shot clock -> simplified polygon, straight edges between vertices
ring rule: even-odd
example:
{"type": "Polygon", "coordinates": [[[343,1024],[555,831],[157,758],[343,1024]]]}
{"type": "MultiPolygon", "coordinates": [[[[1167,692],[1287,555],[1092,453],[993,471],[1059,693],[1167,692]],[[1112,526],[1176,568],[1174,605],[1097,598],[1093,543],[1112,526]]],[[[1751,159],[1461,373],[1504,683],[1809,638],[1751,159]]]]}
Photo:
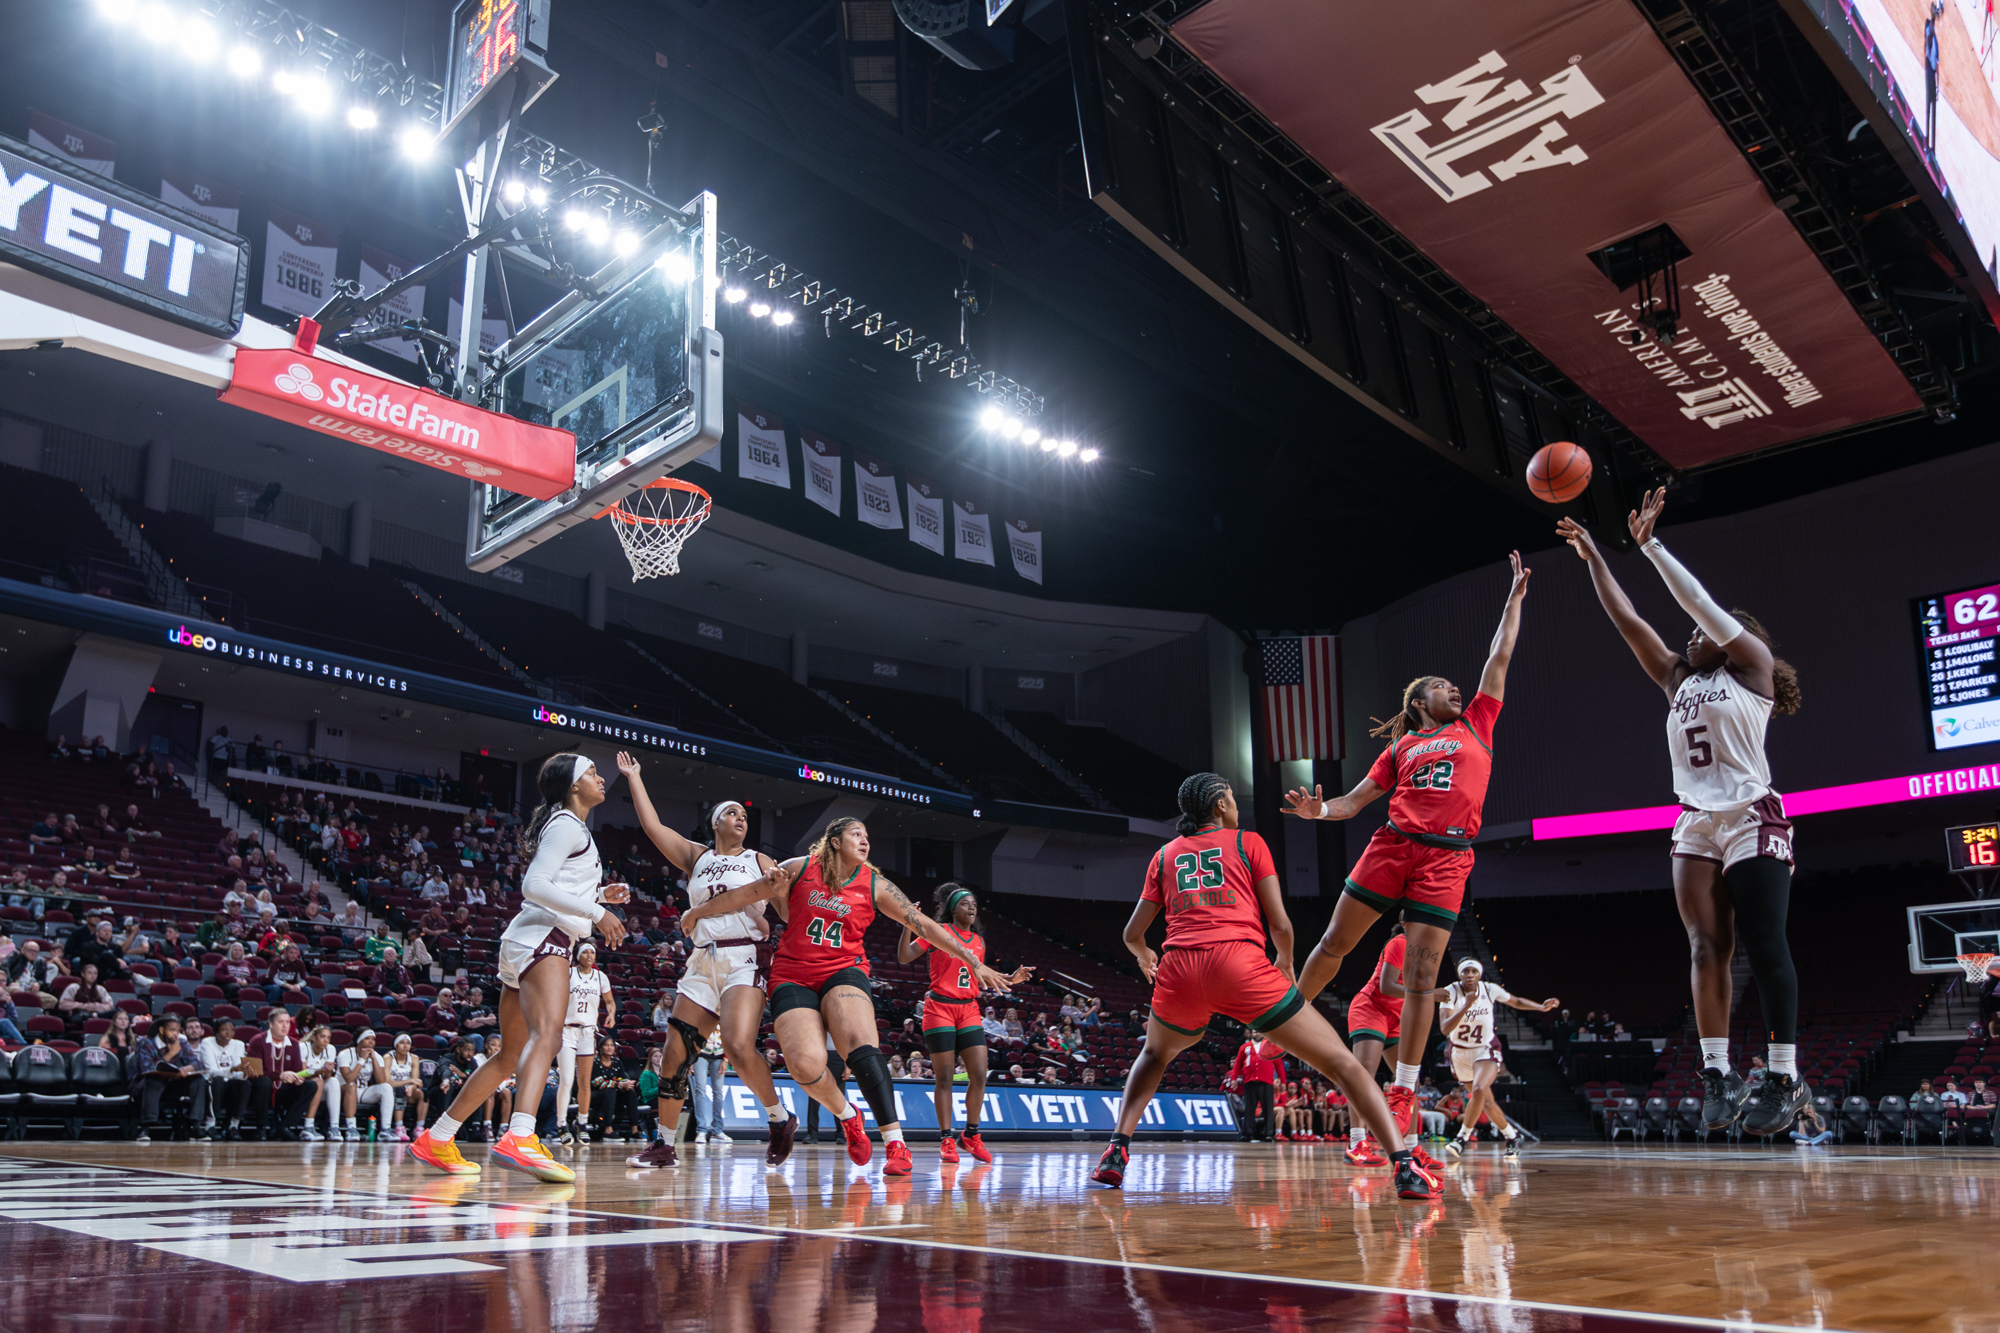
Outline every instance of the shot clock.
{"type": "Polygon", "coordinates": [[[1949,869],[1954,873],[2000,870],[2000,821],[1951,828],[1946,830],[1949,869]]]}
{"type": "Polygon", "coordinates": [[[459,0],[451,18],[441,141],[456,156],[482,135],[492,132],[504,116],[519,115],[555,80],[556,74],[545,62],[549,25],[549,0],[459,0]]]}

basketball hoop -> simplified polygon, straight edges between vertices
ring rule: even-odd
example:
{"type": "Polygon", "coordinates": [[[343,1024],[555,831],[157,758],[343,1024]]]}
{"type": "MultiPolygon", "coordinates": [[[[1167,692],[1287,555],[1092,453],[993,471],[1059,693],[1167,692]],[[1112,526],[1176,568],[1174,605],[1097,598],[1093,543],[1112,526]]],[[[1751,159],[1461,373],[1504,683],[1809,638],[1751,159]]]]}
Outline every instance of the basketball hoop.
{"type": "Polygon", "coordinates": [[[608,516],[633,569],[633,579],[677,575],[681,549],[711,514],[711,496],[698,485],[672,477],[660,477],[608,507],[598,517],[608,516]]]}
{"type": "Polygon", "coordinates": [[[1957,955],[1958,962],[1963,966],[1967,981],[1976,983],[1984,981],[1996,956],[1992,953],[1982,952],[1971,952],[1957,955]]]}

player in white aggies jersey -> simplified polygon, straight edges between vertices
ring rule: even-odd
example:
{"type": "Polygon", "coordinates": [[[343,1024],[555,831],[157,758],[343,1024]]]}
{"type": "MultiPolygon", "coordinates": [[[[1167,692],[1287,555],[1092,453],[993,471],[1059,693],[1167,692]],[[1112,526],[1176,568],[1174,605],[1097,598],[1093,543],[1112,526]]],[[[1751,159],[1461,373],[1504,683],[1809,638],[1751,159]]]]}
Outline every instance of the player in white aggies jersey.
{"type": "MultiPolygon", "coordinates": [[[[671,1135],[689,1091],[689,1071],[710,1034],[719,1030],[726,1058],[763,1107],[769,1124],[768,1165],[781,1164],[791,1152],[798,1119],[783,1106],[757,1042],[764,1006],[769,926],[760,904],[755,908],[704,919],[694,929],[691,954],[680,983],[666,1038],[657,1109],[663,1137],[627,1161],[628,1166],[647,1169],[677,1165],[671,1135]]],[[[696,843],[661,824],[645,790],[638,761],[621,751],[616,763],[628,782],[641,827],[666,859],[687,877],[690,910],[723,891],[762,880],[775,870],[776,862],[746,845],[749,824],[746,808],[736,801],[721,802],[709,814],[713,845],[696,843]]],[[[718,1109],[708,1135],[709,1142],[729,1143],[718,1109]]]]}
{"type": "Polygon", "coordinates": [[[589,1120],[591,1079],[596,1050],[596,1034],[601,1022],[606,1028],[615,1009],[611,985],[605,972],[596,966],[596,947],[587,942],[577,945],[569,972],[569,1005],[563,1031],[564,1041],[559,1057],[559,1081],[556,1107],[559,1118],[565,1114],[574,1088],[578,1108],[560,1132],[559,1141],[566,1144],[583,1142],[589,1120]]]}
{"type": "Polygon", "coordinates": [[[1515,997],[1498,984],[1482,981],[1483,964],[1469,957],[1458,966],[1458,982],[1449,998],[1439,1003],[1440,1022],[1450,1044],[1453,1073],[1467,1091],[1459,1135],[1446,1148],[1447,1156],[1458,1157],[1471,1143],[1482,1114],[1493,1120],[1503,1137],[1507,1158],[1519,1155],[1518,1133],[1507,1119],[1489,1089],[1503,1066],[1497,1031],[1497,1005],[1535,1012],[1549,1012],[1557,1007],[1558,999],[1537,1003],[1515,997]]]}
{"type": "Polygon", "coordinates": [[[1724,611],[1653,533],[1664,504],[1664,487],[1627,518],[1631,534],[1695,624],[1684,653],[1677,653],[1636,613],[1586,531],[1564,518],[1557,529],[1588,565],[1600,602],[1648,674],[1671,699],[1666,727],[1674,789],[1682,808],[1671,838],[1676,901],[1691,943],[1691,984],[1704,1061],[1703,1131],[1725,1130],[1741,1116],[1746,1131],[1767,1137],[1785,1132],[1812,1096],[1796,1064],[1797,979],[1786,933],[1794,834],[1773,784],[1763,742],[1769,717],[1797,711],[1801,698],[1795,670],[1774,655],[1762,625],[1741,611],[1724,611]],[[1728,1026],[1733,996],[1732,957],[1739,940],[1746,950],[1767,1025],[1769,1076],[1751,1093],[1728,1059],[1728,1026]]]}

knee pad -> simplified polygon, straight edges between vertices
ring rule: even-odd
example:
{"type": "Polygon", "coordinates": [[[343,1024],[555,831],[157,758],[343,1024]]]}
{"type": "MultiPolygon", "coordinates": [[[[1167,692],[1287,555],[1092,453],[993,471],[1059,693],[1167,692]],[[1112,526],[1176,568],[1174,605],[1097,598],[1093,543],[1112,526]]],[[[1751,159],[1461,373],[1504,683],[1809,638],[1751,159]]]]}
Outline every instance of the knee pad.
{"type": "Polygon", "coordinates": [[[899,1119],[895,1103],[893,1084],[886,1059],[876,1046],[856,1046],[846,1058],[848,1070],[875,1116],[878,1126],[898,1123],[899,1119]]]}
{"type": "Polygon", "coordinates": [[[669,1017],[669,1028],[682,1038],[683,1058],[671,1073],[663,1071],[660,1083],[660,1098],[667,1100],[686,1100],[689,1094],[690,1070],[705,1040],[693,1025],[676,1017],[669,1017]]]}

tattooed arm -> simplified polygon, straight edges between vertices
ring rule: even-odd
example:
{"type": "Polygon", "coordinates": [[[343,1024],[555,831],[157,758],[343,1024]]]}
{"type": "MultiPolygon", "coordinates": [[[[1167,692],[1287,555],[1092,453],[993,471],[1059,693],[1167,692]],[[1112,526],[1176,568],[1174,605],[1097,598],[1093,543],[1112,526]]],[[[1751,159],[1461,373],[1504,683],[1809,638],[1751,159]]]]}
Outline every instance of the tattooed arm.
{"type": "Polygon", "coordinates": [[[904,924],[912,934],[926,939],[936,948],[958,959],[971,969],[982,990],[1006,992],[1010,989],[1010,978],[985,965],[950,932],[922,912],[892,883],[878,873],[874,876],[871,892],[877,910],[904,924]]]}

